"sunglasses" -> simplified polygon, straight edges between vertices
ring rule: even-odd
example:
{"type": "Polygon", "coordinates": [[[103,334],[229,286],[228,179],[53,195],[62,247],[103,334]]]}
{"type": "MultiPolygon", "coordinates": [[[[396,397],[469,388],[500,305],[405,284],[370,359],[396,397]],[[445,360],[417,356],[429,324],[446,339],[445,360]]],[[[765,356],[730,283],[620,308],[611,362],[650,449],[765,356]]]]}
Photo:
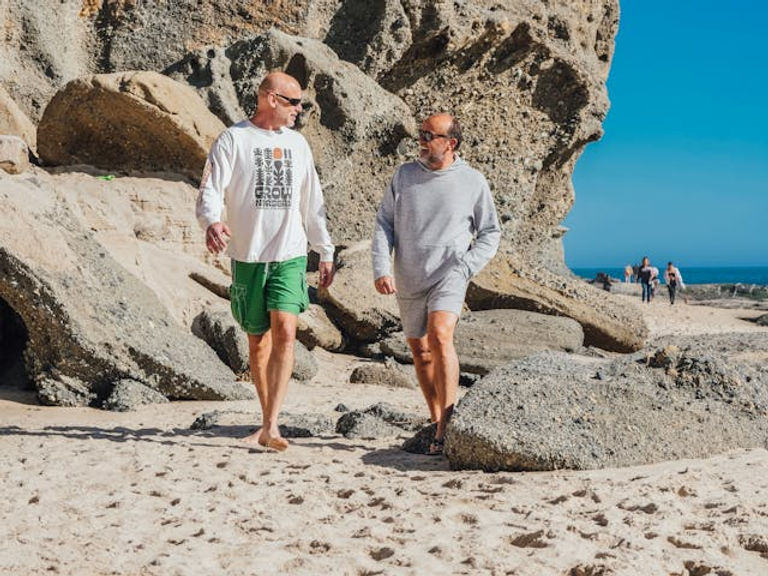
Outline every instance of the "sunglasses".
{"type": "Polygon", "coordinates": [[[291,106],[297,106],[301,104],[302,104],[302,102],[301,98],[290,98],[276,92],[272,92],[274,95],[283,99],[288,102],[291,106]]]}
{"type": "Polygon", "coordinates": [[[443,134],[439,134],[424,130],[420,130],[418,134],[419,140],[426,142],[430,142],[437,138],[449,138],[451,136],[443,134]]]}

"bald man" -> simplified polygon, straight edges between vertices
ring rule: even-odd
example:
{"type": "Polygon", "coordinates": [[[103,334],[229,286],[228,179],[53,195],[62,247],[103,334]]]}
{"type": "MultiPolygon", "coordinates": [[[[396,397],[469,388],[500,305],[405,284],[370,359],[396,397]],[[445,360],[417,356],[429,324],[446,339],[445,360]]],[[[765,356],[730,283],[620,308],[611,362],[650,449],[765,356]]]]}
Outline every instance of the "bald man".
{"type": "Polygon", "coordinates": [[[459,365],[453,341],[454,330],[461,312],[469,279],[481,270],[496,253],[501,234],[491,193],[483,175],[468,166],[456,153],[463,141],[459,122],[447,113],[429,116],[422,124],[419,133],[420,159],[398,167],[376,216],[373,243],[373,265],[376,291],[383,294],[396,294],[405,336],[413,356],[417,377],[429,409],[431,420],[437,423],[435,437],[427,452],[432,455],[442,454],[445,428],[455,405],[459,378],[459,365]],[[390,270],[390,255],[394,251],[394,277],[390,270]]]}
{"type": "Polygon", "coordinates": [[[231,258],[232,282],[230,291],[232,315],[248,335],[251,377],[256,389],[262,410],[261,429],[243,440],[279,451],[285,450],[290,445],[279,433],[278,418],[293,368],[297,317],[309,306],[306,279],[307,243],[320,255],[319,284],[324,287],[330,286],[334,274],[333,261],[334,247],[327,229],[323,196],[310,148],[303,136],[291,129],[302,109],[302,91],[297,79],[276,71],[267,75],[259,86],[257,111],[253,116],[227,129],[217,138],[208,156],[197,200],[197,217],[205,232],[207,249],[215,255],[223,251],[231,258]],[[222,214],[226,205],[226,219],[222,214]]]}

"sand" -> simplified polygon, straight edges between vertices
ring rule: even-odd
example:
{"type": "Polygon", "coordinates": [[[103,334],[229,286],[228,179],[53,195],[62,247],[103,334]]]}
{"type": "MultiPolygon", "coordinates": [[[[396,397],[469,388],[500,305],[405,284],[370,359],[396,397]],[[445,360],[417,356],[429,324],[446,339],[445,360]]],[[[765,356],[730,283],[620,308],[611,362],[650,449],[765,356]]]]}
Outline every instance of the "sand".
{"type": "MultiPolygon", "coordinates": [[[[292,440],[290,450],[279,454],[246,446],[238,439],[252,431],[258,418],[256,402],[189,402],[150,406],[131,413],[112,413],[89,409],[38,407],[31,393],[0,391],[0,574],[142,575],[239,574],[498,574],[543,575],[768,574],[768,452],[762,449],[715,455],[708,459],[665,462],[647,466],[582,472],[512,473],[452,472],[445,459],[407,454],[398,448],[402,440],[348,440],[336,435],[292,440]],[[222,425],[205,432],[188,429],[197,415],[216,409],[223,411],[222,425]]],[[[319,351],[320,375],[307,384],[291,383],[284,411],[332,414],[337,403],[360,409],[382,399],[408,411],[424,411],[420,392],[346,382],[358,359],[319,351]]],[[[642,309],[654,335],[766,330],[742,319],[758,314],[753,310],[725,309],[669,303],[660,299],[642,309]]]]}

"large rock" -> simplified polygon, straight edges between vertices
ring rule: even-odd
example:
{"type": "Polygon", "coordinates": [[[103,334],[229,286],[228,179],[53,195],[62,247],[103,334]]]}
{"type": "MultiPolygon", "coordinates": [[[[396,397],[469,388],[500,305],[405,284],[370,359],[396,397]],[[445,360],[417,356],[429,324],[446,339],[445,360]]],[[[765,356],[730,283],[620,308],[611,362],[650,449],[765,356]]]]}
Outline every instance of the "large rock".
{"type": "Polygon", "coordinates": [[[310,304],[307,310],[299,315],[297,329],[297,339],[300,341],[310,350],[317,346],[329,351],[338,351],[343,349],[345,343],[342,334],[338,329],[331,321],[323,308],[316,304],[310,304]]]}
{"type": "Polygon", "coordinates": [[[611,295],[578,279],[559,276],[542,269],[536,270],[526,265],[518,266],[499,260],[495,260],[474,279],[468,288],[466,302],[472,310],[512,308],[570,317],[580,323],[584,332],[584,344],[618,352],[631,352],[642,348],[648,332],[640,311],[634,303],[611,295]]]}
{"type": "Polygon", "coordinates": [[[206,107],[194,90],[165,76],[152,72],[124,72],[86,77],[71,81],[55,95],[47,107],[38,128],[38,150],[43,162],[54,165],[86,164],[112,170],[169,171],[197,178],[201,176],[207,154],[213,141],[225,127],[206,107]]]}
{"type": "Polygon", "coordinates": [[[230,367],[235,374],[241,376],[249,371],[249,348],[247,338],[232,316],[230,311],[222,307],[222,308],[203,310],[193,321],[191,328],[193,334],[207,343],[214,351],[224,364],[230,367]]]}
{"type": "MultiPolygon", "coordinates": [[[[714,453],[740,448],[765,447],[768,437],[763,421],[768,407],[768,374],[750,374],[699,347],[687,346],[681,349],[670,347],[649,350],[612,360],[576,357],[556,352],[546,352],[499,368],[469,390],[458,404],[446,431],[446,453],[452,468],[476,468],[486,470],[549,470],[561,468],[585,469],[637,465],[666,460],[707,457],[714,453]]],[[[734,358],[740,349],[734,347],[730,350],[734,358]]]]}
{"type": "Polygon", "coordinates": [[[29,335],[24,355],[27,374],[49,398],[56,398],[59,389],[95,405],[107,397],[116,383],[125,378],[140,382],[170,398],[207,400],[252,398],[254,394],[249,386],[234,382],[234,377],[209,348],[178,324],[152,291],[116,262],[95,239],[92,232],[80,224],[63,191],[53,184],[54,179],[37,169],[22,176],[0,176],[4,217],[0,225],[0,296],[20,317],[29,335]]]}
{"type": "Polygon", "coordinates": [[[29,168],[29,151],[26,142],[22,139],[16,136],[10,136],[0,135],[0,169],[10,174],[20,174],[29,168]]]}
{"type": "Polygon", "coordinates": [[[540,265],[542,243],[550,242],[574,200],[570,173],[586,145],[602,136],[601,124],[609,105],[605,87],[618,26],[618,0],[602,0],[577,4],[563,0],[521,0],[511,3],[483,0],[462,3],[388,0],[377,2],[332,2],[313,0],[287,7],[279,3],[240,3],[236,9],[221,0],[178,0],[158,10],[151,2],[95,2],[52,5],[11,0],[3,5],[5,41],[0,53],[0,78],[28,116],[37,120],[50,95],[68,81],[87,73],[134,69],[169,70],[203,91],[220,93],[209,101],[213,110],[219,102],[229,101],[228,122],[233,114],[252,113],[253,84],[267,67],[286,68],[300,77],[315,107],[306,124],[329,192],[338,187],[338,199],[329,194],[331,208],[345,204],[354,214],[342,216],[343,210],[331,210],[335,234],[354,241],[370,235],[372,210],[386,186],[386,180],[398,158],[388,153],[397,142],[388,129],[399,119],[433,110],[458,110],[467,132],[463,155],[489,177],[504,225],[504,236],[498,260],[511,248],[540,265]],[[348,135],[369,124],[366,109],[376,110],[380,102],[394,100],[388,91],[402,98],[409,109],[400,114],[369,114],[382,129],[377,146],[373,137],[355,155],[339,154],[348,135]],[[371,88],[381,85],[373,99],[358,99],[359,71],[369,74],[371,88]],[[351,65],[346,67],[327,49],[328,45],[351,65]],[[346,109],[356,112],[348,118],[334,110],[346,109]],[[348,105],[357,99],[361,104],[356,111],[348,105]],[[335,176],[344,172],[352,177],[347,180],[335,176]],[[190,49],[203,49],[185,57],[190,49]]]}
{"type": "Polygon", "coordinates": [[[36,129],[29,118],[19,107],[4,88],[0,84],[0,135],[12,135],[21,138],[33,152],[36,148],[36,129]]]}
{"type": "Polygon", "coordinates": [[[609,70],[619,13],[617,0],[602,0],[585,5],[559,0],[546,3],[530,0],[502,4],[489,0],[468,3],[392,2],[346,2],[333,14],[324,40],[341,55],[371,74],[385,88],[401,96],[413,111],[458,110],[464,126],[467,142],[461,153],[488,177],[503,224],[504,234],[498,259],[503,260],[507,248],[523,255],[540,266],[541,245],[557,235],[558,227],[573,203],[572,170],[585,145],[601,137],[601,124],[609,105],[604,83],[609,70]]]}
{"type": "MultiPolygon", "coordinates": [[[[24,113],[36,123],[40,120],[44,108],[57,89],[70,80],[93,72],[102,51],[96,44],[91,25],[78,15],[82,6],[93,2],[31,2],[24,0],[6,0],[0,3],[0,19],[3,23],[3,40],[0,44],[0,81],[12,96],[24,113]]],[[[34,147],[32,142],[26,141],[34,147]]]]}
{"type": "Polygon", "coordinates": [[[358,343],[368,343],[376,341],[393,332],[401,329],[398,306],[395,297],[382,295],[376,292],[373,283],[373,275],[370,241],[363,241],[347,247],[339,252],[337,261],[338,267],[334,280],[330,287],[318,290],[318,297],[328,314],[343,331],[348,340],[358,343]]]}
{"type": "MultiPolygon", "coordinates": [[[[496,367],[505,364],[514,359],[522,358],[546,350],[554,350],[571,352],[578,349],[582,346],[584,335],[580,326],[577,322],[569,318],[553,316],[518,310],[487,310],[463,314],[455,330],[455,344],[461,369],[467,372],[484,375],[496,367]]],[[[411,355],[402,332],[390,336],[381,343],[382,352],[391,355],[401,362],[411,362],[411,355]]]]}
{"type": "Polygon", "coordinates": [[[361,383],[378,385],[393,388],[418,388],[418,382],[412,367],[409,369],[399,364],[391,358],[387,358],[383,363],[375,363],[371,362],[360,365],[355,368],[350,375],[349,383],[361,383]]]}
{"type": "Polygon", "coordinates": [[[336,424],[336,432],[348,438],[383,438],[395,436],[420,429],[428,423],[428,419],[413,414],[402,412],[385,403],[378,403],[365,409],[346,412],[339,418],[336,424]]]}
{"type": "MultiPolygon", "coordinates": [[[[239,326],[228,309],[218,308],[203,310],[195,319],[192,324],[192,332],[207,343],[216,353],[219,358],[236,374],[242,378],[247,378],[250,371],[248,337],[239,326]]],[[[296,339],[294,353],[294,365],[292,373],[293,378],[300,381],[307,381],[313,379],[319,369],[318,363],[312,354],[300,341],[296,339]]]]}
{"type": "Polygon", "coordinates": [[[108,397],[105,401],[102,407],[108,410],[122,412],[135,410],[141,406],[149,404],[163,403],[167,403],[168,399],[160,393],[153,389],[141,383],[129,379],[119,380],[108,397]]]}
{"type": "Polygon", "coordinates": [[[219,286],[226,292],[230,283],[229,258],[209,254],[204,243],[204,235],[192,210],[198,192],[190,183],[177,178],[114,176],[94,168],[80,167],[77,172],[67,168],[52,169],[54,177],[45,179],[45,185],[60,190],[81,225],[92,232],[94,238],[112,258],[154,292],[164,307],[168,309],[178,324],[188,327],[202,310],[212,307],[227,307],[228,303],[221,297],[219,286]],[[206,278],[203,285],[192,278],[206,278]]]}
{"type": "MultiPolygon", "coordinates": [[[[5,23],[5,42],[0,49],[0,78],[28,116],[36,120],[50,95],[68,81],[83,74],[138,68],[162,69],[199,89],[213,111],[229,122],[253,111],[255,84],[266,69],[283,68],[298,76],[313,106],[302,118],[303,131],[312,144],[328,202],[329,224],[337,243],[369,238],[374,212],[395,166],[417,149],[407,136],[413,134],[413,118],[434,110],[457,110],[466,131],[462,155],[489,178],[503,226],[502,246],[496,258],[501,269],[517,254],[528,268],[563,272],[560,224],[573,203],[572,168],[587,144],[600,138],[609,103],[604,85],[610,66],[619,13],[617,0],[596,0],[590,3],[527,0],[505,3],[489,0],[460,3],[392,0],[338,3],[314,0],[287,8],[279,3],[241,3],[235,9],[220,0],[172,2],[159,10],[150,2],[88,2],[80,15],[77,3],[57,6],[11,0],[0,7],[5,23]],[[350,66],[339,60],[326,46],[331,46],[350,66]]],[[[585,328],[588,342],[605,340],[616,349],[634,349],[643,334],[603,334],[583,317],[605,315],[602,306],[578,297],[571,307],[567,293],[558,295],[559,303],[550,307],[551,293],[537,305],[560,314],[569,307],[585,328]]],[[[530,293],[554,289],[550,282],[530,281],[517,301],[530,307],[530,293]]],[[[607,323],[618,329],[623,320],[610,318],[607,323]]],[[[498,293],[515,295],[505,284],[498,293]]]]}

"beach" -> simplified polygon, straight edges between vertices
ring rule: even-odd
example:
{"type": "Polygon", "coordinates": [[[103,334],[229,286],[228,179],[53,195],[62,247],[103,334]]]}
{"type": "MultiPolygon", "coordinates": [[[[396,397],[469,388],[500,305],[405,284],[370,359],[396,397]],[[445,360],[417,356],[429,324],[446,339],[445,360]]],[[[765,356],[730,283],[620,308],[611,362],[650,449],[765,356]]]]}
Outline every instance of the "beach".
{"type": "MultiPolygon", "coordinates": [[[[286,453],[273,453],[243,444],[239,439],[252,431],[258,418],[257,402],[178,402],[148,406],[130,413],[35,405],[32,392],[5,391],[0,402],[0,466],[4,498],[0,511],[0,574],[140,575],[235,574],[667,574],[764,574],[768,569],[768,452],[762,449],[740,450],[705,459],[667,462],[621,469],[514,473],[451,471],[445,458],[409,454],[399,448],[405,438],[349,440],[337,435],[294,439],[286,453]],[[206,430],[189,429],[196,416],[215,410],[221,413],[218,425],[206,430]]],[[[331,414],[340,402],[353,409],[384,401],[409,412],[423,412],[420,391],[350,383],[347,376],[362,359],[316,350],[320,374],[308,383],[291,382],[284,412],[331,414]]],[[[653,336],[767,330],[745,320],[760,312],[669,303],[659,299],[642,309],[653,336]]]]}

